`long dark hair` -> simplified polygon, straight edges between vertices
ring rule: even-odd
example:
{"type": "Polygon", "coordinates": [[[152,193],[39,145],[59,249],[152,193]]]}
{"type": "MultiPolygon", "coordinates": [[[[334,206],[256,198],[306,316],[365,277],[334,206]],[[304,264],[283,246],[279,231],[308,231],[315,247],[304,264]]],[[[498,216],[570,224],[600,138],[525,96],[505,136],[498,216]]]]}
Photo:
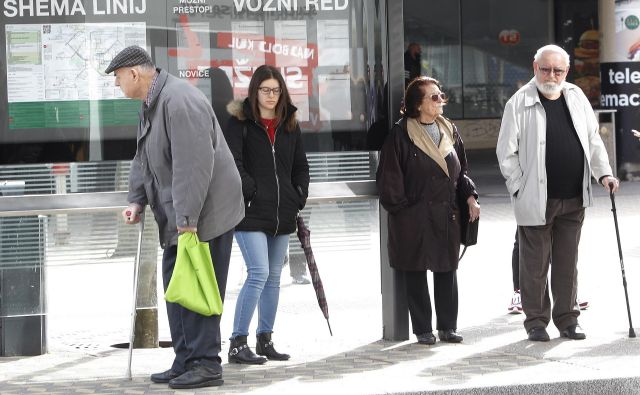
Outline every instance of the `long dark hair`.
{"type": "Polygon", "coordinates": [[[278,123],[287,121],[284,125],[284,130],[290,132],[296,129],[296,118],[293,114],[289,114],[289,109],[292,104],[285,81],[278,69],[269,65],[262,65],[256,69],[251,79],[248,90],[248,98],[255,120],[259,119],[260,115],[258,100],[259,88],[263,81],[270,79],[276,79],[281,89],[281,93],[275,108],[276,119],[278,123]]]}
{"type": "Polygon", "coordinates": [[[413,79],[409,84],[406,90],[403,105],[401,109],[401,112],[404,116],[412,118],[418,118],[420,114],[418,109],[420,106],[426,95],[426,91],[425,87],[430,84],[435,84],[441,91],[442,89],[439,81],[433,78],[424,76],[420,76],[413,79]]]}

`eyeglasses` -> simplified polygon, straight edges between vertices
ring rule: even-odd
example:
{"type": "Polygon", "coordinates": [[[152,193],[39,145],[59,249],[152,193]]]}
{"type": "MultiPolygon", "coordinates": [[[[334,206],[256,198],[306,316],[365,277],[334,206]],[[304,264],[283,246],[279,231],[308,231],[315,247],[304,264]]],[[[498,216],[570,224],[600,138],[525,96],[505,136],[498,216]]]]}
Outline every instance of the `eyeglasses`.
{"type": "Polygon", "coordinates": [[[549,75],[553,72],[554,76],[559,77],[563,75],[563,74],[567,72],[567,69],[555,68],[546,67],[538,66],[538,70],[540,70],[543,74],[548,76],[549,75]]]}
{"type": "Polygon", "coordinates": [[[444,93],[440,93],[438,94],[434,94],[430,95],[430,99],[434,102],[439,102],[437,101],[441,100],[444,102],[446,102],[448,98],[448,96],[444,93]]]}
{"type": "Polygon", "coordinates": [[[265,87],[259,87],[258,90],[263,94],[268,96],[269,95],[273,92],[274,96],[279,96],[282,92],[282,88],[278,87],[273,88],[265,87]]]}

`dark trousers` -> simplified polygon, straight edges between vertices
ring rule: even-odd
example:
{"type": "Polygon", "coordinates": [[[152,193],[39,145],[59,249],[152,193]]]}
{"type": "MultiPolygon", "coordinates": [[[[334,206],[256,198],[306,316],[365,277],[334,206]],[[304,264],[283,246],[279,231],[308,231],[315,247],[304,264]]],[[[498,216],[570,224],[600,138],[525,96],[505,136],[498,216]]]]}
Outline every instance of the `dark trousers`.
{"type": "MultiPolygon", "coordinates": [[[[405,282],[409,311],[413,328],[413,333],[417,335],[429,332],[432,332],[432,312],[427,279],[425,271],[399,271],[403,276],[405,282]]],[[[434,299],[437,324],[436,329],[440,330],[457,329],[458,301],[457,274],[455,270],[448,272],[433,273],[434,291],[434,299]]]]}
{"type": "Polygon", "coordinates": [[[302,253],[289,253],[289,262],[290,276],[293,277],[303,276],[307,275],[306,256],[302,253]]]}
{"type": "Polygon", "coordinates": [[[512,273],[513,287],[515,291],[520,289],[519,278],[519,248],[518,229],[516,229],[515,236],[514,246],[512,252],[512,273]]]}
{"type": "MultiPolygon", "coordinates": [[[[220,320],[221,316],[215,315],[207,317],[189,310],[178,304],[166,302],[167,311],[172,343],[176,355],[171,369],[179,373],[186,371],[190,368],[190,364],[196,361],[212,368],[218,372],[222,372],[221,359],[218,355],[221,350],[220,320]]],[[[217,282],[222,300],[224,301],[229,263],[233,239],[233,229],[208,242],[214,267],[217,282]]],[[[172,246],[164,249],[162,268],[164,290],[166,290],[172,275],[176,260],[177,252],[177,246],[172,246]]]]}
{"type": "Polygon", "coordinates": [[[577,282],[577,268],[578,248],[584,216],[581,197],[571,199],[548,199],[546,211],[546,224],[541,226],[519,226],[520,258],[520,285],[523,310],[526,316],[524,324],[526,330],[536,327],[546,327],[552,318],[555,325],[560,331],[576,323],[580,312],[576,304],[577,282]],[[551,261],[551,291],[553,298],[553,311],[546,279],[551,261]]]}

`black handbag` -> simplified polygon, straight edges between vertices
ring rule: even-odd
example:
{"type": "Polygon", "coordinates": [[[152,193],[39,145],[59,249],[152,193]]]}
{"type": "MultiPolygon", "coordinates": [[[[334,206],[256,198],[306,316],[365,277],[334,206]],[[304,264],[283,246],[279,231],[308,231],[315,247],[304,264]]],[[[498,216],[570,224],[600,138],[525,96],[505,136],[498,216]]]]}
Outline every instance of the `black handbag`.
{"type": "Polygon", "coordinates": [[[479,218],[472,222],[469,222],[470,215],[469,210],[468,204],[464,201],[459,203],[460,216],[461,238],[461,244],[466,247],[471,246],[477,244],[478,231],[479,225],[479,218]]]}

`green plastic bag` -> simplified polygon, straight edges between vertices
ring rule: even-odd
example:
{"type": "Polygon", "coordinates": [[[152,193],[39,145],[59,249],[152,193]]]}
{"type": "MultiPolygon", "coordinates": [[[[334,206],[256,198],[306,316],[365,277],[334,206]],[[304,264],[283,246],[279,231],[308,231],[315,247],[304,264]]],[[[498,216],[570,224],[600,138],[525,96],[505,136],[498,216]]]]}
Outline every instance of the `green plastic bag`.
{"type": "Polygon", "coordinates": [[[186,232],[179,235],[176,261],[171,279],[165,293],[165,301],[176,303],[190,310],[206,316],[219,315],[223,312],[223,305],[214,271],[212,260],[208,243],[199,241],[196,233],[186,232]]]}

